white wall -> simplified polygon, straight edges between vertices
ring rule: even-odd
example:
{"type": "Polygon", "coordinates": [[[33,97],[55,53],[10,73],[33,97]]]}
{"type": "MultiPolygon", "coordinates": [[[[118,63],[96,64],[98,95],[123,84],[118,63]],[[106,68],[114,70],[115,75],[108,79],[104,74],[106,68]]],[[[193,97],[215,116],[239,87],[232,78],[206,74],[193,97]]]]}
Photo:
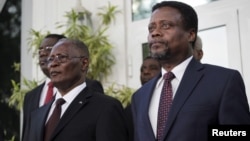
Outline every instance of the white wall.
{"type": "Polygon", "coordinates": [[[239,11],[239,23],[240,37],[241,49],[242,55],[241,53],[242,61],[242,70],[243,76],[246,86],[247,93],[248,95],[248,100],[250,104],[250,67],[249,63],[250,57],[249,53],[250,53],[249,41],[250,35],[250,17],[249,12],[250,14],[250,7],[249,9],[250,2],[248,2],[247,7],[245,7],[239,8],[238,13],[239,11]]]}
{"type": "MultiPolygon", "coordinates": [[[[205,52],[205,56],[207,53],[207,58],[211,58],[220,63],[219,57],[222,57],[227,60],[228,65],[226,67],[232,68],[238,70],[242,75],[245,82],[246,89],[248,100],[250,105],[250,73],[249,75],[250,67],[248,61],[250,58],[249,54],[250,50],[249,46],[250,28],[250,16],[248,13],[250,12],[249,8],[250,8],[250,0],[240,0],[236,1],[232,0],[221,0],[223,1],[218,1],[205,6],[197,7],[197,9],[199,16],[200,24],[199,22],[200,29],[204,28],[208,23],[212,23],[214,25],[210,27],[214,27],[225,27],[225,36],[218,37],[213,41],[216,43],[220,43],[226,38],[227,47],[224,51],[220,51],[221,47],[220,44],[211,46],[208,42],[207,44],[209,49],[208,50],[212,53],[205,52]],[[220,56],[213,58],[215,56],[211,53],[218,54],[223,54],[220,56]],[[222,55],[226,52],[226,55],[222,55]]],[[[220,65],[224,66],[223,64],[220,65]]],[[[218,35],[213,35],[216,36],[218,35]]]]}

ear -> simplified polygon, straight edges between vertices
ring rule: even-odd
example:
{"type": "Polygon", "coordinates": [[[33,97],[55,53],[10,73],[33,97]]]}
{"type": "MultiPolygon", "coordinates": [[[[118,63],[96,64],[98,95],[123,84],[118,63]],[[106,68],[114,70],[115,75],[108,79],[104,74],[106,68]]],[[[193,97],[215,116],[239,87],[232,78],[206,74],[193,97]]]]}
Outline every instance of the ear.
{"type": "Polygon", "coordinates": [[[195,29],[191,28],[193,29],[190,29],[189,34],[188,41],[192,43],[194,42],[196,38],[196,34],[195,29]]]}
{"type": "Polygon", "coordinates": [[[86,73],[89,65],[89,59],[87,58],[83,58],[81,62],[82,64],[82,71],[84,71],[85,72],[86,70],[86,73]]]}
{"type": "Polygon", "coordinates": [[[201,60],[203,56],[203,50],[202,49],[198,51],[198,55],[200,59],[201,60]]]}

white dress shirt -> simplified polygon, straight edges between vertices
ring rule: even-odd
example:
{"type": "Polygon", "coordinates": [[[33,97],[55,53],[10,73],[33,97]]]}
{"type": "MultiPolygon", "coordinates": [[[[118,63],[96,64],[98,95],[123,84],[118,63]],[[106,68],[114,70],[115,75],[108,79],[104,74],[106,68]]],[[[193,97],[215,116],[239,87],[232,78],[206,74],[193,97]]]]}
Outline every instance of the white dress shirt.
{"type": "MultiPolygon", "coordinates": [[[[157,82],[154,90],[153,93],[150,103],[149,108],[149,117],[153,131],[156,137],[157,131],[157,126],[158,110],[159,106],[160,98],[161,93],[164,82],[163,77],[166,72],[167,74],[167,72],[163,67],[161,71],[162,75],[157,82]]],[[[181,63],[172,69],[171,71],[175,76],[175,77],[171,82],[173,93],[173,99],[180,83],[184,73],[188,65],[192,58],[192,56],[191,56],[181,63]]]]}
{"type": "Polygon", "coordinates": [[[71,103],[75,98],[86,86],[86,82],[85,82],[81,84],[76,87],[63,96],[61,95],[59,91],[57,91],[55,99],[52,105],[48,115],[46,123],[47,123],[48,120],[50,116],[51,116],[56,105],[56,101],[61,98],[63,98],[65,101],[66,102],[62,105],[61,110],[61,118],[62,116],[71,103]]]}

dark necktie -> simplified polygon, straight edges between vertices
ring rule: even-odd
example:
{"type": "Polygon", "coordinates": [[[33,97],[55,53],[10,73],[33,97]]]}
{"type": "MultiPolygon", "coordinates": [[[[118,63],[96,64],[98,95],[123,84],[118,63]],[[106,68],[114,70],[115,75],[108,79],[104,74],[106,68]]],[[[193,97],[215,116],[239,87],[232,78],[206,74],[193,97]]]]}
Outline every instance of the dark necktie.
{"type": "Polygon", "coordinates": [[[61,98],[56,101],[56,105],[54,110],[47,123],[45,126],[45,132],[44,141],[48,141],[50,138],[60,119],[61,111],[61,104],[62,106],[65,102],[66,101],[62,98],[61,98]]]}
{"type": "Polygon", "coordinates": [[[50,82],[46,85],[48,85],[48,89],[44,103],[45,104],[46,104],[52,100],[53,96],[53,84],[54,83],[50,82]]]}
{"type": "Polygon", "coordinates": [[[166,122],[168,117],[168,113],[170,110],[170,109],[172,102],[172,94],[173,96],[171,81],[175,76],[174,75],[172,72],[167,72],[169,73],[165,73],[163,77],[164,79],[164,83],[161,94],[160,99],[159,107],[158,112],[157,130],[157,139],[158,141],[162,141],[163,139],[164,131],[166,126],[166,122]]]}

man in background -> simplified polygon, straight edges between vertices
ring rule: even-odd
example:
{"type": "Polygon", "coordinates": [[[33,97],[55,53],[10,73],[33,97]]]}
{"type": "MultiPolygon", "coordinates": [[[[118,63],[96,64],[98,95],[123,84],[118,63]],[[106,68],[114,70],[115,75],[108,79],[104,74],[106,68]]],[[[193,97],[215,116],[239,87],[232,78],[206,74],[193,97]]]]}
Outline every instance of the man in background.
{"type": "MultiPolygon", "coordinates": [[[[152,56],[148,56],[143,59],[143,62],[140,68],[140,79],[141,85],[143,85],[159,74],[161,71],[161,66],[160,62],[156,59],[151,57],[152,56]]],[[[131,108],[131,104],[129,104],[125,109],[126,114],[129,127],[130,136],[130,140],[132,141],[133,139],[133,131],[134,133],[133,121],[131,108]]]]}
{"type": "Polygon", "coordinates": [[[140,69],[140,80],[142,85],[143,85],[154,77],[160,73],[161,69],[161,65],[159,61],[154,58],[150,57],[152,56],[148,56],[145,58],[144,59],[140,69]]]}
{"type": "Polygon", "coordinates": [[[50,81],[50,77],[48,68],[47,63],[47,59],[52,49],[52,48],[58,41],[59,40],[63,38],[67,38],[63,35],[57,34],[49,34],[43,39],[38,49],[38,53],[39,65],[44,75],[46,76],[46,80],[44,82],[33,89],[25,95],[23,107],[23,120],[22,137],[23,141],[26,141],[27,135],[28,125],[30,118],[30,116],[31,112],[47,103],[51,100],[52,100],[53,95],[56,93],[56,88],[53,87],[53,85],[48,86],[50,85],[47,84],[51,84],[50,81]],[[46,100],[47,92],[49,91],[53,93],[48,94],[47,101],[46,100]]]}
{"type": "Polygon", "coordinates": [[[196,60],[200,61],[202,59],[203,55],[202,45],[202,41],[200,37],[200,36],[197,35],[196,42],[195,40],[193,51],[193,55],[196,60]]]}

